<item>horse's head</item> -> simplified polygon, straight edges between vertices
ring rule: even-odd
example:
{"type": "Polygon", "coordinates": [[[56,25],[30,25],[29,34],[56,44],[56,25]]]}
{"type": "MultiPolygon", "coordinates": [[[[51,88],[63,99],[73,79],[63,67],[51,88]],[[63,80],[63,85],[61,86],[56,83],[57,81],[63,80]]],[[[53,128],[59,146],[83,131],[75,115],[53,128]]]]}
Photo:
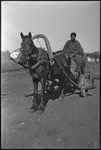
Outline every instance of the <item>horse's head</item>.
{"type": "Polygon", "coordinates": [[[22,39],[21,46],[21,51],[18,59],[18,63],[25,64],[27,63],[29,54],[31,54],[34,46],[35,46],[32,39],[32,35],[30,31],[28,35],[24,35],[21,31],[20,35],[22,39]]]}

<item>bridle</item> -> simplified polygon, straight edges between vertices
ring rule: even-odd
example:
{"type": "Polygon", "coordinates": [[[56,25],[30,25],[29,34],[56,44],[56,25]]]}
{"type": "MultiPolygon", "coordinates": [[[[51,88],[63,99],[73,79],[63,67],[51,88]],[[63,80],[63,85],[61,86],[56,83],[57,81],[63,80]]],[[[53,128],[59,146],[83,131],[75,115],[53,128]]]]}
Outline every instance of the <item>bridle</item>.
{"type": "MultiPolygon", "coordinates": [[[[30,59],[30,56],[32,55],[33,47],[34,47],[33,43],[31,43],[31,48],[23,48],[21,47],[21,53],[23,51],[23,52],[25,51],[25,52],[28,52],[27,58],[30,59]]],[[[32,42],[32,41],[31,41],[32,42]]]]}

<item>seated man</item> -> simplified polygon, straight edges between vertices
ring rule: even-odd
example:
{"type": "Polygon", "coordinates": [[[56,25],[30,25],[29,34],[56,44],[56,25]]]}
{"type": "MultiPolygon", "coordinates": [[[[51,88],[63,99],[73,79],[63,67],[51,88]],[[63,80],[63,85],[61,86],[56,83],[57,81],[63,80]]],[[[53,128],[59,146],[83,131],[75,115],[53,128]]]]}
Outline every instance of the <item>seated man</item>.
{"type": "Polygon", "coordinates": [[[70,36],[72,38],[66,42],[63,48],[63,51],[67,51],[66,52],[71,54],[76,52],[82,54],[84,54],[84,51],[80,43],[78,43],[80,42],[76,40],[76,33],[74,32],[72,32],[70,36]]]}
{"type": "Polygon", "coordinates": [[[80,42],[76,40],[76,33],[74,32],[72,32],[70,36],[72,38],[66,42],[63,48],[63,51],[67,52],[70,56],[74,62],[75,62],[77,67],[75,71],[77,71],[83,74],[84,74],[85,70],[86,61],[85,57],[86,58],[84,51],[80,43],[78,43],[80,42]]]}

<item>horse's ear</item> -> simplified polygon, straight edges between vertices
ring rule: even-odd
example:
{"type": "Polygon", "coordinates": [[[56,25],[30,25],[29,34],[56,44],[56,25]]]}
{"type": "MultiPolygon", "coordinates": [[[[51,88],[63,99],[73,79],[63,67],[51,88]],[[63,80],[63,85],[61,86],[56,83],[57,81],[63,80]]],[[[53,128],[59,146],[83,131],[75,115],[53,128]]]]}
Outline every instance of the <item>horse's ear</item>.
{"type": "Polygon", "coordinates": [[[30,39],[32,39],[32,35],[30,31],[29,34],[30,39]]]}
{"type": "Polygon", "coordinates": [[[23,38],[24,36],[22,32],[21,31],[20,35],[23,40],[23,38]]]}

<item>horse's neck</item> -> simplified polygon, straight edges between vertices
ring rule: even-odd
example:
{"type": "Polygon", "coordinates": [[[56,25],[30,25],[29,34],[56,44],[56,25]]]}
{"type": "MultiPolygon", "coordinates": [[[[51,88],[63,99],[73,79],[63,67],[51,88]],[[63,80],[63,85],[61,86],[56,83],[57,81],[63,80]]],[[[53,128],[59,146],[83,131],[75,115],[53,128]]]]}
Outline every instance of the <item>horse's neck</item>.
{"type": "Polygon", "coordinates": [[[38,48],[34,45],[33,44],[32,55],[33,55],[37,54],[38,56],[38,48]]]}
{"type": "Polygon", "coordinates": [[[32,50],[30,54],[30,58],[32,55],[38,55],[38,48],[34,45],[33,44],[32,50]]]}
{"type": "Polygon", "coordinates": [[[32,55],[36,55],[37,57],[37,61],[39,61],[41,59],[46,59],[46,56],[48,61],[48,58],[49,60],[48,55],[47,51],[43,50],[43,48],[37,48],[34,44],[33,47],[30,57],[32,55]]]}
{"type": "Polygon", "coordinates": [[[33,60],[33,56],[38,57],[37,56],[38,56],[38,48],[34,45],[33,44],[32,50],[29,54],[28,56],[29,58],[29,64],[31,65],[35,62],[36,63],[37,58],[36,58],[34,62],[33,60]],[[36,56],[35,56],[35,55],[36,55],[36,56]]]}

